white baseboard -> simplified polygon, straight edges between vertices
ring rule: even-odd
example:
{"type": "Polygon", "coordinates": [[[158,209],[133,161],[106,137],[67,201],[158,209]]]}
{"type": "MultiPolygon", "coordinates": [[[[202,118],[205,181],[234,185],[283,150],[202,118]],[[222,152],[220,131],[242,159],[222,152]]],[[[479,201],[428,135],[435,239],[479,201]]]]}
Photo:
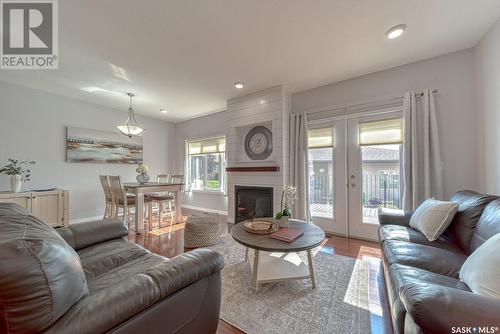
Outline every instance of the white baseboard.
{"type": "Polygon", "coordinates": [[[87,217],[71,220],[70,220],[69,224],[74,224],[90,222],[91,221],[102,220],[103,216],[102,215],[100,216],[87,217]]]}
{"type": "MultiPolygon", "coordinates": [[[[190,210],[197,211],[212,213],[215,213],[226,216],[228,215],[228,212],[223,210],[219,210],[187,205],[182,205],[182,207],[190,210]]],[[[69,224],[76,224],[89,222],[91,221],[102,220],[103,216],[99,216],[87,217],[76,219],[70,220],[69,224]]]]}
{"type": "Polygon", "coordinates": [[[228,215],[228,212],[226,211],[213,209],[200,207],[188,205],[182,205],[182,208],[188,209],[190,210],[206,212],[211,213],[215,213],[226,216],[228,215]]]}

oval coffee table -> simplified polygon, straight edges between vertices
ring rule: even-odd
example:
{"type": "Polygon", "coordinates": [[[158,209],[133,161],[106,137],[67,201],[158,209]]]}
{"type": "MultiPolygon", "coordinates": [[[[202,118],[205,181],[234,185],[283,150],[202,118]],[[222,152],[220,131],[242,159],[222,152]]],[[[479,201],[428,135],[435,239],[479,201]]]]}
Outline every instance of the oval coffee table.
{"type": "Polygon", "coordinates": [[[298,220],[290,220],[289,228],[298,229],[303,231],[303,235],[292,243],[289,243],[274,239],[267,235],[263,235],[253,234],[245,231],[243,223],[235,224],[231,230],[231,234],[234,240],[246,247],[245,261],[248,261],[252,270],[251,284],[254,289],[258,290],[259,283],[273,282],[300,279],[311,278],[312,288],[316,287],[313,258],[312,250],[321,244],[325,237],[323,230],[314,224],[298,220]],[[304,251],[307,253],[307,265],[297,253],[304,251]],[[253,254],[249,254],[249,249],[251,249],[253,254]]]}

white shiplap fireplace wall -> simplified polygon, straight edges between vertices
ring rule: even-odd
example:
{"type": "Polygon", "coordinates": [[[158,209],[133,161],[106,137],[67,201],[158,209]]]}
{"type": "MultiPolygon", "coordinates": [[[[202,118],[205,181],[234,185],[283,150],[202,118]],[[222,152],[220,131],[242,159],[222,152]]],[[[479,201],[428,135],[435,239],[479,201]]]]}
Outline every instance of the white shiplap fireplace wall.
{"type": "Polygon", "coordinates": [[[231,99],[227,102],[227,167],[254,167],[275,166],[279,167],[279,171],[275,172],[227,172],[228,208],[228,221],[234,223],[235,197],[235,186],[273,187],[273,213],[279,212],[281,191],[288,180],[288,118],[290,111],[290,97],[281,86],[278,86],[244,96],[231,99]],[[254,127],[259,125],[264,126],[272,131],[273,150],[270,156],[264,160],[252,160],[245,154],[244,143],[247,133],[254,127]]]}

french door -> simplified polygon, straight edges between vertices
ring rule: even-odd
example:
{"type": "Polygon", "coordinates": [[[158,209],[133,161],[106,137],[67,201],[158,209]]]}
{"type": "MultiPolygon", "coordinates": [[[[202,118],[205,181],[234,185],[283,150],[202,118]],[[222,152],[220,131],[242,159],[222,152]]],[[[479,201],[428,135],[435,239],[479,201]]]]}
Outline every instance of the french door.
{"type": "Polygon", "coordinates": [[[396,111],[342,119],[310,126],[309,135],[309,191],[310,207],[314,222],[329,233],[373,240],[377,240],[378,220],[377,214],[380,207],[400,208],[402,196],[401,191],[402,143],[403,139],[402,123],[402,112],[396,111]]]}

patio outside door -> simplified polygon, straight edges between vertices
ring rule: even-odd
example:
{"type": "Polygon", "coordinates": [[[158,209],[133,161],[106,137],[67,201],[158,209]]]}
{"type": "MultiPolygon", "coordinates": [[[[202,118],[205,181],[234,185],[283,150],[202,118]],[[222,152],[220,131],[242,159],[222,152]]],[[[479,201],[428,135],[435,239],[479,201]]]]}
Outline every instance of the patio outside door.
{"type": "Polygon", "coordinates": [[[348,120],[348,226],[349,236],[377,240],[377,236],[379,224],[378,217],[378,209],[382,207],[389,208],[401,208],[402,199],[401,184],[403,129],[403,120],[401,111],[373,116],[354,118],[348,120]]]}
{"type": "Polygon", "coordinates": [[[378,222],[377,213],[379,207],[401,208],[401,191],[402,125],[402,112],[386,112],[375,115],[343,119],[310,125],[309,130],[309,202],[314,223],[321,227],[328,233],[375,240],[377,239],[378,222]]]}

